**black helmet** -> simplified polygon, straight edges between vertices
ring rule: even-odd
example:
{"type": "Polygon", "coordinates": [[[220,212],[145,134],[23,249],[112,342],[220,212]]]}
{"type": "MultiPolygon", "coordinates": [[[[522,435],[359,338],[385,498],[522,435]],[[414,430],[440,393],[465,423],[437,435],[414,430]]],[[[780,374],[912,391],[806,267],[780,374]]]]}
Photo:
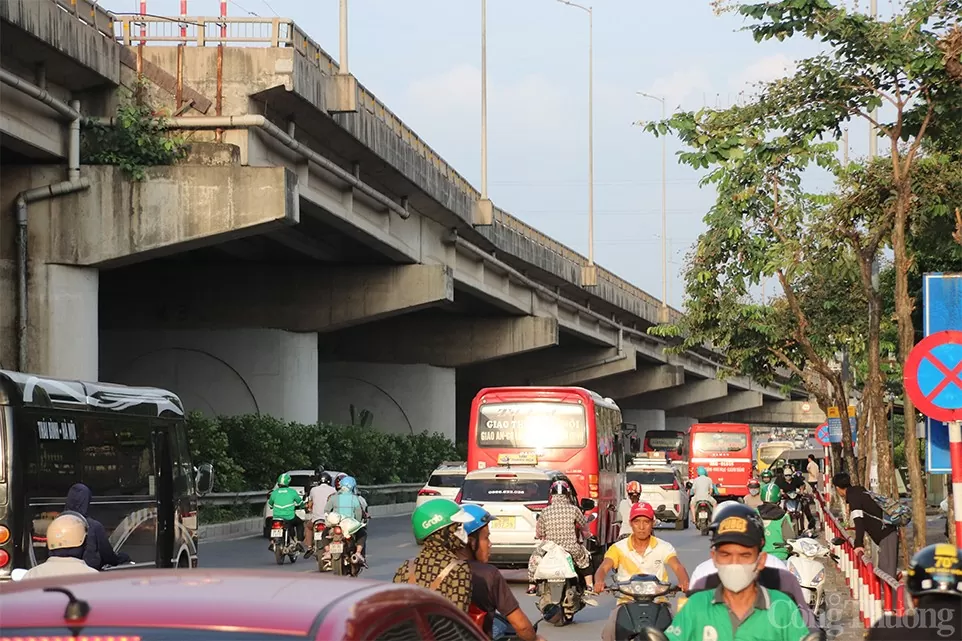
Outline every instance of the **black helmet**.
{"type": "Polygon", "coordinates": [[[940,543],[925,547],[914,555],[910,563],[906,585],[908,592],[915,597],[923,595],[941,595],[962,597],[962,551],[949,543],[940,543]]]}
{"type": "Polygon", "coordinates": [[[749,547],[757,547],[761,549],[764,545],[764,524],[759,514],[754,508],[735,501],[726,501],[715,509],[712,522],[709,528],[712,534],[711,543],[713,547],[726,543],[735,543],[749,547]]]}
{"type": "Polygon", "coordinates": [[[322,470],[319,474],[317,478],[319,483],[325,485],[333,485],[333,480],[331,476],[328,472],[322,470]]]}

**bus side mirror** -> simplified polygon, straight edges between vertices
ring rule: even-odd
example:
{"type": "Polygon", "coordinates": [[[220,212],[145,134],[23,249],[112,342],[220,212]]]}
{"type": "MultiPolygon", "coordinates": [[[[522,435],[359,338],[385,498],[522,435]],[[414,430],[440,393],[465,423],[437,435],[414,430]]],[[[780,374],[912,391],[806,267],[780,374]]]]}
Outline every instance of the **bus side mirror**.
{"type": "Polygon", "coordinates": [[[586,512],[591,510],[595,508],[596,504],[594,500],[586,498],[582,498],[580,502],[580,506],[582,510],[586,512]]]}
{"type": "Polygon", "coordinates": [[[211,463],[203,463],[198,468],[195,481],[199,494],[204,495],[212,491],[214,474],[213,468],[211,463]]]}

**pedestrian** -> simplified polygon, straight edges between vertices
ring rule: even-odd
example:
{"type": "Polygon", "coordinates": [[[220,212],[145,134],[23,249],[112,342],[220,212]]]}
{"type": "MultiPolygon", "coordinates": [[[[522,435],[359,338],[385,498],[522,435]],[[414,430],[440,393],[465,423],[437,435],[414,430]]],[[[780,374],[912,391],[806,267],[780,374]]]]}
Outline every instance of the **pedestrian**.
{"type": "Polygon", "coordinates": [[[818,492],[817,484],[820,471],[819,467],[814,455],[810,454],[808,456],[808,462],[806,467],[807,475],[807,480],[814,493],[818,492]]]}
{"type": "Polygon", "coordinates": [[[878,545],[878,569],[897,579],[897,570],[899,546],[898,527],[884,522],[882,508],[867,492],[864,487],[852,484],[848,472],[840,472],[833,476],[832,483],[840,497],[849,507],[851,518],[855,526],[855,554],[864,554],[864,537],[866,533],[878,545]]]}

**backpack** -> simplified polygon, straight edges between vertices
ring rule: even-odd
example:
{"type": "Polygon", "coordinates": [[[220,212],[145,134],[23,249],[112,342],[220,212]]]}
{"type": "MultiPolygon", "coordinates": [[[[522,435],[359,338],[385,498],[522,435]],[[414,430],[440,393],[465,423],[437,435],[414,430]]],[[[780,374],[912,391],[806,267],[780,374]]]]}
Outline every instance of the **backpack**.
{"type": "Polygon", "coordinates": [[[897,527],[903,527],[909,524],[912,519],[912,513],[911,508],[901,503],[898,499],[885,496],[866,490],[866,494],[879,506],[882,512],[881,520],[873,515],[867,515],[880,521],[885,525],[897,527]]]}

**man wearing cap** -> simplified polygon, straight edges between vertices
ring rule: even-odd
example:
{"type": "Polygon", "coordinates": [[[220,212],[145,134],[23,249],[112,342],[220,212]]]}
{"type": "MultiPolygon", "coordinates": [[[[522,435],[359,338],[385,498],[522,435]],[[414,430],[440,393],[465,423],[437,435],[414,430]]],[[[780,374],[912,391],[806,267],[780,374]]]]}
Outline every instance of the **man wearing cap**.
{"type": "Polygon", "coordinates": [[[713,524],[711,556],[717,568],[721,584],[716,589],[697,592],[690,597],[665,633],[667,638],[676,641],[700,641],[707,639],[730,641],[753,639],[765,639],[769,641],[801,641],[810,631],[804,622],[798,606],[784,593],[761,586],[757,579],[759,571],[764,567],[766,554],[761,551],[764,541],[764,526],[756,512],[747,507],[744,513],[730,512],[718,524],[713,524]]]}
{"type": "MultiPolygon", "coordinates": [[[[604,589],[606,575],[616,569],[618,581],[626,581],[636,574],[650,574],[656,576],[662,581],[668,581],[667,568],[671,568],[681,589],[687,591],[689,582],[688,573],[678,558],[674,547],[669,543],[652,535],[655,518],[653,507],[648,503],[640,501],[632,506],[629,517],[632,530],[631,536],[616,543],[609,548],[602,563],[594,577],[594,592],[601,593],[604,589]]],[[[618,608],[615,607],[602,631],[602,641],[615,641],[616,621],[618,608]]],[[[630,597],[618,595],[618,604],[630,602],[630,597]]]]}
{"type": "Polygon", "coordinates": [[[79,574],[99,573],[84,561],[88,528],[87,522],[82,515],[75,513],[64,513],[53,520],[47,528],[46,537],[49,555],[47,560],[31,569],[23,576],[24,580],[38,578],[79,574]]]}

